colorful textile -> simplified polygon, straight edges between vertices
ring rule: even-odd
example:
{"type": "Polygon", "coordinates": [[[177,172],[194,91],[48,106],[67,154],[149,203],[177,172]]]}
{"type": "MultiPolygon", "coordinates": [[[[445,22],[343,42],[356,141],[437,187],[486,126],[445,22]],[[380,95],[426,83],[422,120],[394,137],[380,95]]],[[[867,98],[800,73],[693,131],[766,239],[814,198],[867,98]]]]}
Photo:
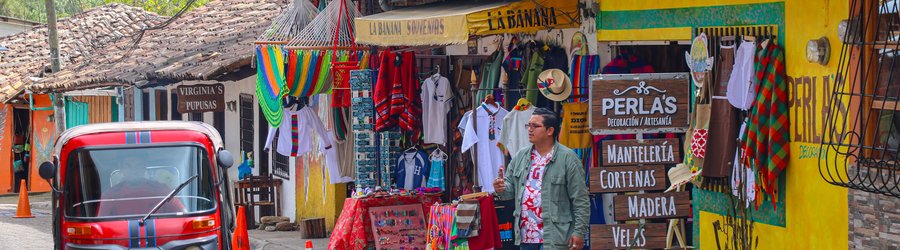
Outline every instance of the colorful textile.
{"type": "MultiPolygon", "coordinates": [[[[379,73],[374,93],[376,114],[375,131],[384,131],[399,125],[402,130],[414,135],[418,135],[421,130],[421,103],[420,96],[421,86],[418,81],[415,66],[415,56],[413,52],[394,53],[389,51],[382,51],[379,73]]],[[[410,141],[417,144],[418,136],[413,136],[410,141]]]]}
{"type": "Polygon", "coordinates": [[[478,236],[481,222],[479,216],[479,204],[478,200],[464,200],[457,206],[456,221],[456,225],[458,229],[457,234],[458,237],[467,238],[478,236]]]}
{"type": "MultiPolygon", "coordinates": [[[[415,204],[422,204],[424,211],[430,211],[430,207],[434,204],[440,201],[440,194],[435,195],[409,196],[397,196],[364,198],[360,199],[350,198],[345,199],[344,205],[341,211],[341,215],[336,222],[331,238],[329,240],[328,249],[361,250],[366,249],[367,244],[374,244],[374,235],[371,229],[371,222],[368,215],[368,208],[374,207],[415,204]]],[[[425,218],[426,221],[430,218],[425,218]]]]}
{"type": "MultiPolygon", "coordinates": [[[[764,192],[774,199],[776,190],[775,185],[778,175],[787,167],[789,158],[789,147],[788,88],[785,78],[784,52],[782,48],[771,41],[757,52],[756,68],[758,87],[756,102],[751,111],[746,140],[744,146],[747,158],[758,171],[760,186],[764,192]]],[[[775,206],[775,202],[771,203],[775,206]]]]}
{"type": "Polygon", "coordinates": [[[278,127],[281,123],[283,119],[283,106],[281,101],[286,92],[284,89],[285,84],[284,75],[284,59],[281,47],[277,45],[261,45],[256,47],[257,69],[257,81],[256,92],[261,110],[270,127],[278,127]]]}
{"type": "Polygon", "coordinates": [[[576,102],[572,103],[562,103],[562,122],[559,137],[559,142],[568,147],[574,149],[587,148],[591,146],[592,136],[589,130],[588,115],[589,115],[590,107],[589,103],[585,102],[576,102]]]}
{"type": "Polygon", "coordinates": [[[356,70],[351,72],[350,86],[352,94],[355,98],[351,98],[351,120],[354,140],[348,140],[353,142],[356,152],[354,156],[356,173],[356,186],[359,191],[365,188],[374,188],[378,185],[377,178],[377,147],[373,123],[375,115],[373,111],[374,105],[371,94],[374,72],[373,70],[356,70]]]}
{"type": "Polygon", "coordinates": [[[651,65],[635,56],[628,51],[624,49],[602,69],[602,74],[627,74],[650,73],[655,73],[655,69],[651,65]]]}
{"type": "Polygon", "coordinates": [[[493,196],[485,196],[477,199],[479,203],[479,214],[481,227],[480,227],[479,235],[468,239],[469,248],[473,250],[499,250],[504,248],[500,238],[499,221],[493,196]]]}

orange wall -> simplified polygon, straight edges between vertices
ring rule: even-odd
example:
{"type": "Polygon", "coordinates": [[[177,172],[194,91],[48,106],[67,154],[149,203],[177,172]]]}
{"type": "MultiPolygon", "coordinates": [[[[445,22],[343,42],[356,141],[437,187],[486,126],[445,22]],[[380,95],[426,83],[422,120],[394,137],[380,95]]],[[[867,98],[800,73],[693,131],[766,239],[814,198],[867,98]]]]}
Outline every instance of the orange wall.
{"type": "MultiPolygon", "coordinates": [[[[32,111],[31,119],[32,133],[30,142],[32,147],[30,174],[30,191],[35,192],[45,192],[51,190],[48,183],[39,176],[38,168],[42,162],[52,160],[52,148],[56,138],[55,126],[54,121],[47,119],[53,116],[53,110],[40,110],[38,111],[32,111]],[[46,156],[41,152],[47,152],[46,156]],[[45,147],[41,150],[39,147],[45,147]]],[[[48,95],[35,95],[34,100],[34,104],[35,108],[52,107],[52,103],[48,95]]]]}
{"type": "Polygon", "coordinates": [[[0,104],[0,194],[10,193],[12,190],[13,173],[12,168],[12,157],[13,135],[14,130],[13,123],[13,110],[10,105],[0,104]]]}

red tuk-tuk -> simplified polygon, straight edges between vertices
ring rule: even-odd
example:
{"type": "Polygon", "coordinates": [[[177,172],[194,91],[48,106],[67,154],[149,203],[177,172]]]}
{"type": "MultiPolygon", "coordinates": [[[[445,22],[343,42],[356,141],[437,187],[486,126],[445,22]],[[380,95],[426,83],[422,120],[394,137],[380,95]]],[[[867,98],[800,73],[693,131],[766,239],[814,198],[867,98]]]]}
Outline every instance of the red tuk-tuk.
{"type": "Polygon", "coordinates": [[[109,123],[78,126],[67,130],[57,139],[53,161],[40,164],[40,175],[49,181],[54,189],[52,207],[55,249],[83,250],[90,249],[175,249],[181,250],[231,249],[230,241],[234,228],[234,210],[229,193],[227,170],[234,162],[233,154],[224,149],[222,138],[212,126],[198,122],[166,121],[109,123]]]}

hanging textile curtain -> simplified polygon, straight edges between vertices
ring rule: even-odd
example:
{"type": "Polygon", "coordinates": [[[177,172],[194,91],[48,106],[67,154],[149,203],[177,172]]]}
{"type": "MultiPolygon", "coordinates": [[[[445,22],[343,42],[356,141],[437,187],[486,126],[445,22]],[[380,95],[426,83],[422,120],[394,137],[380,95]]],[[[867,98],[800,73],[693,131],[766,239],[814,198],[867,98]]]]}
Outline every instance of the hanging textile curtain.
{"type": "Polygon", "coordinates": [[[270,126],[275,127],[279,126],[282,121],[284,112],[281,99],[286,92],[282,91],[285,83],[284,78],[284,59],[281,47],[277,45],[261,45],[256,47],[257,69],[257,77],[256,92],[260,107],[264,115],[270,126]]]}

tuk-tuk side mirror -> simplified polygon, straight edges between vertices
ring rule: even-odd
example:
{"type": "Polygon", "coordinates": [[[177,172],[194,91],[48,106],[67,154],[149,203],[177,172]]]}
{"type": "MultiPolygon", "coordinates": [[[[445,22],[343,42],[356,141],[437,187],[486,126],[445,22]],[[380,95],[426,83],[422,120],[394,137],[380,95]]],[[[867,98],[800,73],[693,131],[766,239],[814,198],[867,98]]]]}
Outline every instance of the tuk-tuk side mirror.
{"type": "Polygon", "coordinates": [[[217,159],[218,163],[221,168],[226,169],[232,167],[234,163],[234,158],[233,154],[229,151],[224,149],[217,151],[217,159]]]}
{"type": "Polygon", "coordinates": [[[43,162],[39,167],[39,174],[43,179],[50,180],[56,177],[57,167],[54,163],[47,161],[48,162],[43,162]]]}

